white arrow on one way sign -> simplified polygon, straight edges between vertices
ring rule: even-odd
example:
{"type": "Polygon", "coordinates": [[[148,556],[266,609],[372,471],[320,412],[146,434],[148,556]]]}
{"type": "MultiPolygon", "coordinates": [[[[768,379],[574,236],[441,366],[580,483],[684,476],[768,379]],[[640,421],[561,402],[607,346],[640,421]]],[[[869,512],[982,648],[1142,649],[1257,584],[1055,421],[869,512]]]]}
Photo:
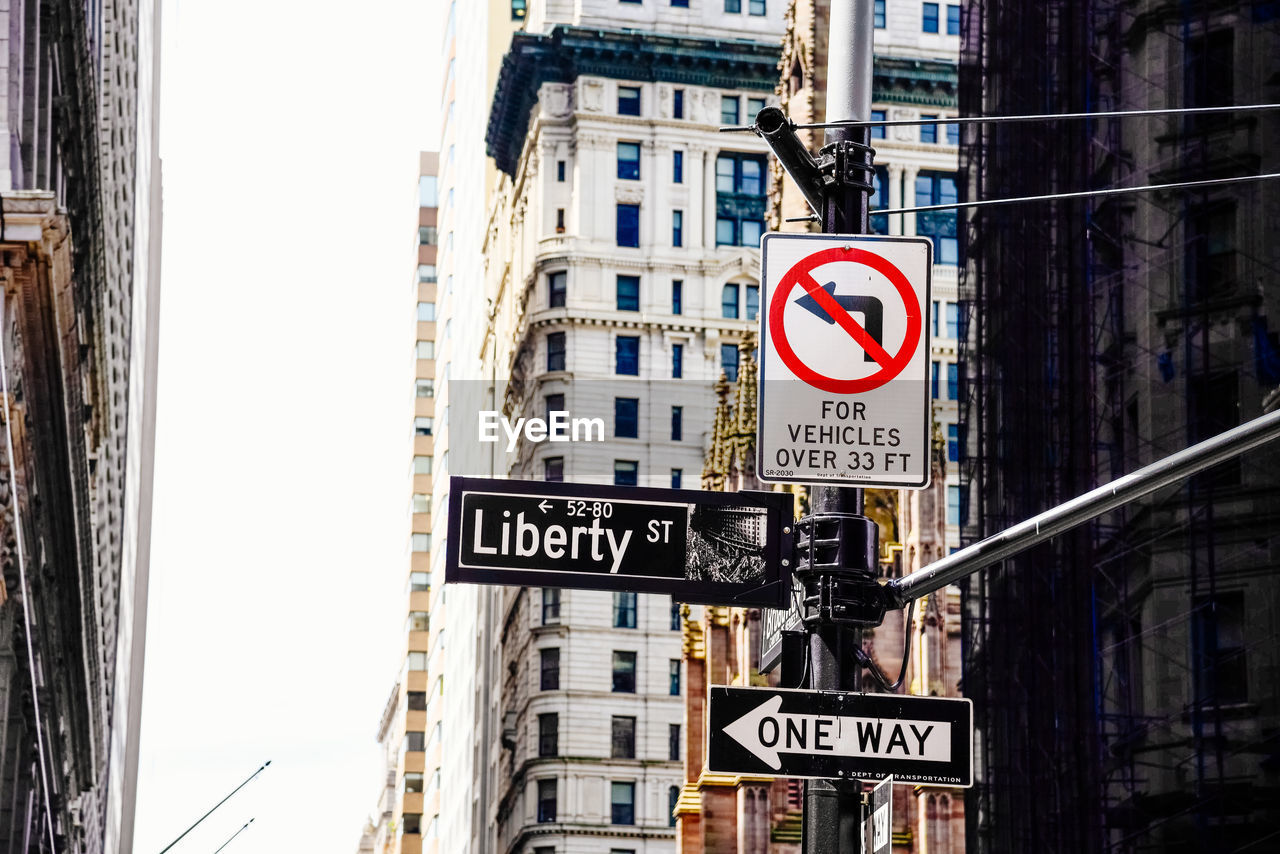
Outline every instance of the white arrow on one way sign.
{"type": "Polygon", "coordinates": [[[782,695],[776,695],[722,730],[773,769],[781,768],[779,753],[829,755],[883,759],[947,762],[951,760],[951,723],[940,721],[781,713],[782,695]]]}

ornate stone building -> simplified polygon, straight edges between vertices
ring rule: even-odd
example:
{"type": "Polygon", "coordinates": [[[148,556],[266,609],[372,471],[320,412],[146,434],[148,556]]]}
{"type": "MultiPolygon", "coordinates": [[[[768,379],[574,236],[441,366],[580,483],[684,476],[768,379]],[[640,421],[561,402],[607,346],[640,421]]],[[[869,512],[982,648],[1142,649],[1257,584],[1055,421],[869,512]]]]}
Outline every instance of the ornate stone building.
{"type": "Polygon", "coordinates": [[[159,275],[159,162],[155,144],[159,8],[146,0],[15,0],[0,7],[7,86],[0,88],[0,121],[9,145],[0,165],[0,370],[5,434],[0,449],[0,546],[3,550],[3,581],[0,585],[0,849],[111,852],[132,850],[148,573],[159,275]]]}

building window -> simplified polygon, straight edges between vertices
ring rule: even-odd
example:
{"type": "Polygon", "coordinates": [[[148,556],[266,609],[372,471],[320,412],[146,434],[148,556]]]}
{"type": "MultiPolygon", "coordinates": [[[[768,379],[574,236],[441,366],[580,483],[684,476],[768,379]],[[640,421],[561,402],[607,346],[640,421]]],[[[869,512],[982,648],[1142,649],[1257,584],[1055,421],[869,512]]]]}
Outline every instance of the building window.
{"type": "Polygon", "coordinates": [[[419,207],[436,207],[438,203],[437,184],[437,176],[420,176],[419,183],[419,207]]]}
{"type": "Polygon", "coordinates": [[[421,711],[425,711],[427,707],[426,691],[407,691],[407,708],[410,710],[421,711]]]}
{"type": "Polygon", "coordinates": [[[549,482],[563,482],[564,478],[564,457],[552,457],[544,459],[544,481],[549,482]]]}
{"type": "Polygon", "coordinates": [[[419,813],[404,813],[402,816],[402,831],[406,834],[419,834],[421,831],[421,821],[422,815],[419,813]]]}
{"type": "Polygon", "coordinates": [[[417,320],[420,322],[434,322],[436,318],[435,306],[435,302],[424,302],[417,302],[417,320]]]}
{"type": "Polygon", "coordinates": [[[433,433],[433,417],[418,416],[414,418],[414,431],[415,435],[424,436],[431,436],[433,433]]]}
{"type": "Polygon", "coordinates": [[[683,151],[679,150],[673,151],[672,172],[672,177],[673,183],[683,183],[683,151]]]}
{"type": "Polygon", "coordinates": [[[741,0],[724,0],[724,11],[727,13],[741,13],[741,0]]]}
{"type": "Polygon", "coordinates": [[[953,146],[958,146],[960,141],[960,132],[958,123],[949,123],[945,126],[946,130],[946,144],[953,146]]]}
{"type": "Polygon", "coordinates": [[[753,122],[760,111],[765,107],[767,102],[765,98],[747,97],[747,109],[748,119],[753,122]]]}
{"type": "Polygon", "coordinates": [[[1236,241],[1236,206],[1230,202],[1192,207],[1186,217],[1184,251],[1185,276],[1190,294],[1194,300],[1201,301],[1223,296],[1234,290],[1236,271],[1235,245],[1236,241]]]}
{"type": "Polygon", "coordinates": [[[412,496],[412,512],[416,514],[424,514],[430,512],[430,495],[423,493],[414,493],[412,496]]]}
{"type": "Polygon", "coordinates": [[[926,3],[923,6],[922,31],[926,33],[939,33],[939,3],[926,3]]]}
{"type": "Polygon", "coordinates": [[[947,5],[947,16],[946,31],[948,35],[960,35],[960,5],[947,5]]]}
{"type": "Polygon", "coordinates": [[[431,545],[431,535],[428,533],[415,533],[411,535],[411,551],[421,553],[430,551],[431,545]]]}
{"type": "Polygon", "coordinates": [[[886,0],[874,0],[873,19],[873,28],[882,29],[886,28],[886,0]]]}
{"type": "Polygon", "coordinates": [[[563,271],[557,271],[549,274],[547,278],[549,291],[549,307],[553,308],[558,307],[563,307],[565,303],[567,291],[567,272],[563,271]]]}
{"type": "Polygon", "coordinates": [[[640,338],[636,336],[618,336],[616,340],[616,374],[639,376],[639,360],[640,338]]]}
{"type": "Polygon", "coordinates": [[[419,226],[419,243],[425,245],[434,245],[438,243],[437,226],[419,226]]]}
{"type": "Polygon", "coordinates": [[[671,409],[671,441],[682,441],[682,424],[683,406],[673,406],[671,409]]]}
{"type": "Polygon", "coordinates": [[[614,485],[623,486],[633,486],[637,485],[638,477],[638,461],[614,460],[614,485]]]}
{"type": "Polygon", "coordinates": [[[673,247],[683,247],[683,212],[680,210],[672,210],[672,243],[673,247]]]}
{"type": "Polygon", "coordinates": [[[958,363],[950,362],[947,365],[947,400],[958,400],[959,372],[958,367],[958,363]]]}
{"type": "MultiPolygon", "coordinates": [[[[875,139],[884,139],[886,136],[886,128],[882,125],[875,125],[870,128],[870,138],[875,139]]],[[[876,122],[882,122],[886,120],[887,114],[885,110],[871,110],[871,121],[876,122]]]]}
{"type": "Polygon", "coordinates": [[[676,343],[672,345],[672,378],[682,378],[683,374],[683,344],[676,343]]]}
{"type": "Polygon", "coordinates": [[[410,631],[417,631],[424,632],[429,630],[429,614],[425,611],[409,611],[407,619],[407,629],[410,631]]]}
{"type": "Polygon", "coordinates": [[[745,318],[749,321],[753,321],[757,319],[759,304],[759,285],[749,284],[745,286],[745,318]]]}
{"type": "Polygon", "coordinates": [[[418,752],[423,751],[425,746],[425,733],[420,731],[412,731],[406,732],[405,739],[405,751],[418,752]]]}
{"type": "Polygon", "coordinates": [[[640,87],[624,86],[618,86],[618,115],[640,116],[641,112],[640,100],[641,96],[640,87]]]}
{"type": "Polygon", "coordinates": [[[638,180],[640,176],[640,144],[632,142],[618,142],[617,147],[617,178],[628,180],[638,180]]]}
{"type": "Polygon", "coordinates": [[[668,757],[670,761],[677,761],[681,758],[680,754],[681,750],[681,724],[669,724],[668,753],[668,757]]]}
{"type": "Polygon", "coordinates": [[[681,659],[673,659],[669,661],[669,695],[676,696],[680,695],[681,681],[681,659]]]}
{"type": "Polygon", "coordinates": [[[681,630],[682,626],[681,617],[681,604],[673,598],[670,604],[670,630],[681,630]]]}
{"type": "Polygon", "coordinates": [[[613,597],[613,628],[635,629],[637,625],[637,592],[614,592],[613,597]]]}
{"type": "Polygon", "coordinates": [[[627,716],[613,716],[611,730],[611,758],[625,758],[632,759],[636,757],[635,738],[636,718],[627,716]]]}
{"type": "Polygon", "coordinates": [[[763,229],[765,195],[764,174],[764,159],[756,155],[722,153],[716,158],[716,245],[733,245],[754,246],[759,244],[763,229]]]}
{"type": "Polygon", "coordinates": [[[618,311],[640,311],[640,275],[619,275],[617,287],[618,311]]]}
{"type": "Polygon", "coordinates": [[[679,800],[680,790],[679,786],[671,786],[668,790],[668,811],[669,815],[668,817],[669,827],[675,827],[677,823],[675,810],[679,800]]]}
{"type": "Polygon", "coordinates": [[[683,280],[672,280],[671,295],[672,313],[676,315],[682,314],[682,298],[683,280]]]}
{"type": "Polygon", "coordinates": [[[429,577],[429,573],[421,571],[415,571],[410,573],[410,592],[422,592],[430,590],[429,577]]]}
{"type": "Polygon", "coordinates": [[[565,160],[558,160],[556,170],[557,182],[564,182],[566,179],[566,167],[567,165],[565,160]]]}
{"type": "Polygon", "coordinates": [[[931,361],[931,398],[938,400],[940,388],[940,363],[936,361],[931,361]]]}
{"type": "MultiPolygon", "coordinates": [[[[919,127],[920,142],[928,144],[936,144],[937,140],[937,126],[932,124],[924,124],[919,127]]],[[[921,114],[921,120],[927,121],[937,119],[937,114],[921,114]]]]}
{"type": "Polygon", "coordinates": [[[565,407],[565,397],[563,393],[557,393],[553,394],[547,394],[544,399],[545,407],[545,419],[550,423],[552,413],[559,412],[566,412],[565,407]]]}
{"type": "Polygon", "coordinates": [[[407,653],[407,669],[411,671],[426,671],[428,662],[428,653],[421,651],[412,651],[407,653]]]}
{"type": "Polygon", "coordinates": [[[959,525],[961,520],[960,507],[960,486],[952,485],[948,485],[947,490],[946,524],[951,525],[959,525]]]}
{"type": "Polygon", "coordinates": [[[426,340],[418,340],[415,346],[415,357],[419,360],[427,360],[434,359],[435,355],[434,350],[434,341],[426,340]]]}
{"type": "Polygon", "coordinates": [[[559,690],[560,652],[559,648],[545,648],[540,650],[540,690],[559,690]]]}
{"type": "Polygon", "coordinates": [[[566,336],[564,332],[555,332],[547,335],[547,371],[565,371],[566,357],[566,336]]]}
{"type": "Polygon", "coordinates": [[[637,654],[633,651],[613,651],[612,656],[612,691],[616,693],[636,693],[636,666],[637,654]]]}
{"type": "Polygon", "coordinates": [[[673,117],[676,119],[683,119],[684,115],[684,89],[680,88],[675,88],[673,94],[673,117]]]}
{"type": "Polygon", "coordinates": [[[633,204],[617,204],[616,209],[616,244],[621,247],[639,247],[639,205],[633,204]]]}
{"type": "Polygon", "coordinates": [[[682,469],[674,468],[671,471],[671,488],[676,489],[681,488],[682,482],[682,469]]]}
{"type": "Polygon", "coordinates": [[[555,231],[558,235],[564,233],[566,229],[565,222],[565,209],[559,207],[556,211],[556,218],[555,231]]]}
{"type": "Polygon", "coordinates": [[[558,755],[558,713],[547,713],[538,715],[538,757],[552,757],[558,755]]]}
{"type": "Polygon", "coordinates": [[[417,379],[415,382],[415,393],[417,397],[425,397],[429,398],[434,396],[434,379],[417,379]]]}
{"type": "Polygon", "coordinates": [[[738,319],[739,315],[739,293],[737,284],[730,283],[725,285],[722,291],[722,317],[729,319],[738,319]]]}
{"type": "Polygon", "coordinates": [[[736,96],[721,96],[721,125],[738,125],[740,118],[740,99],[736,96]]]}
{"type": "Polygon", "coordinates": [[[431,456],[423,455],[415,455],[413,459],[413,474],[432,474],[433,459],[431,456]]]}
{"type": "Polygon", "coordinates": [[[726,378],[730,382],[737,382],[738,366],[739,352],[736,344],[721,344],[721,366],[726,378]]]}
{"type": "Polygon", "coordinates": [[[557,783],[555,779],[543,779],[537,781],[537,822],[542,823],[556,822],[557,800],[557,783]]]}
{"type": "Polygon", "coordinates": [[[1244,703],[1248,698],[1248,687],[1243,593],[1220,593],[1214,597],[1199,600],[1193,613],[1195,617],[1192,626],[1192,660],[1198,676],[1198,704],[1244,703]]]}
{"type": "Polygon", "coordinates": [[[958,462],[960,458],[959,425],[950,423],[947,427],[947,457],[950,462],[958,462]]]}
{"type": "Polygon", "coordinates": [[[419,283],[433,283],[437,281],[436,267],[433,265],[423,264],[418,266],[417,278],[419,283]]]}
{"type": "MultiPolygon", "coordinates": [[[[917,214],[917,235],[929,237],[933,242],[935,254],[934,264],[955,265],[959,263],[956,213],[954,209],[922,212],[917,214]]],[[[958,190],[954,174],[949,173],[922,171],[917,175],[915,205],[920,206],[955,204],[958,200],[958,190]]]]}
{"type": "Polygon", "coordinates": [[[635,813],[634,804],[635,786],[634,782],[611,782],[611,818],[612,824],[621,825],[635,825],[635,813]]]}
{"type": "Polygon", "coordinates": [[[541,621],[543,625],[552,625],[559,624],[561,611],[561,590],[557,588],[543,588],[541,606],[541,621]]]}

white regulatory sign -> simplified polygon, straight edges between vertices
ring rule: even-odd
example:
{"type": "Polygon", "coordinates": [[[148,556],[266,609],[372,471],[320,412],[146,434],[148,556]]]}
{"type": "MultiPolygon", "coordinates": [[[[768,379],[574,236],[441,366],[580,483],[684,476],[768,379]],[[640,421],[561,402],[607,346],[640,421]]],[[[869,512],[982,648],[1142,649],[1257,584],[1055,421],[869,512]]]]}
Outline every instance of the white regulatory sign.
{"type": "Polygon", "coordinates": [[[769,233],[762,242],[762,295],[757,473],[762,481],[818,483],[922,489],[930,479],[929,293],[933,248],[928,238],[769,233]]]}

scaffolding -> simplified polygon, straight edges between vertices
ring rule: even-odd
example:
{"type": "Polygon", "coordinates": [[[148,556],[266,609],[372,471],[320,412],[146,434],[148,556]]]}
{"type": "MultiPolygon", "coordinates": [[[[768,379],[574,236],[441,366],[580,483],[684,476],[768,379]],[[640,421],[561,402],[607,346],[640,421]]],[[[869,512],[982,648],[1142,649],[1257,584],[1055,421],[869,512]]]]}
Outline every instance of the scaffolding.
{"type": "MultiPolygon", "coordinates": [[[[1262,851],[1280,847],[1280,456],[1271,448],[1124,507],[969,580],[964,589],[964,693],[975,701],[977,779],[966,806],[968,851],[1262,851]]],[[[979,539],[1257,414],[1280,381],[1280,248],[1265,224],[1280,221],[1280,198],[1267,184],[1242,184],[1189,193],[1171,192],[988,208],[967,217],[962,295],[970,333],[963,349],[965,541],[979,539]]],[[[1258,103],[1274,99],[1274,57],[1280,54],[1280,4],[1141,0],[970,0],[962,14],[961,114],[1008,115],[1258,103]]],[[[973,198],[1000,198],[1275,171],[1280,116],[1265,114],[966,125],[962,141],[963,183],[973,198]]]]}

